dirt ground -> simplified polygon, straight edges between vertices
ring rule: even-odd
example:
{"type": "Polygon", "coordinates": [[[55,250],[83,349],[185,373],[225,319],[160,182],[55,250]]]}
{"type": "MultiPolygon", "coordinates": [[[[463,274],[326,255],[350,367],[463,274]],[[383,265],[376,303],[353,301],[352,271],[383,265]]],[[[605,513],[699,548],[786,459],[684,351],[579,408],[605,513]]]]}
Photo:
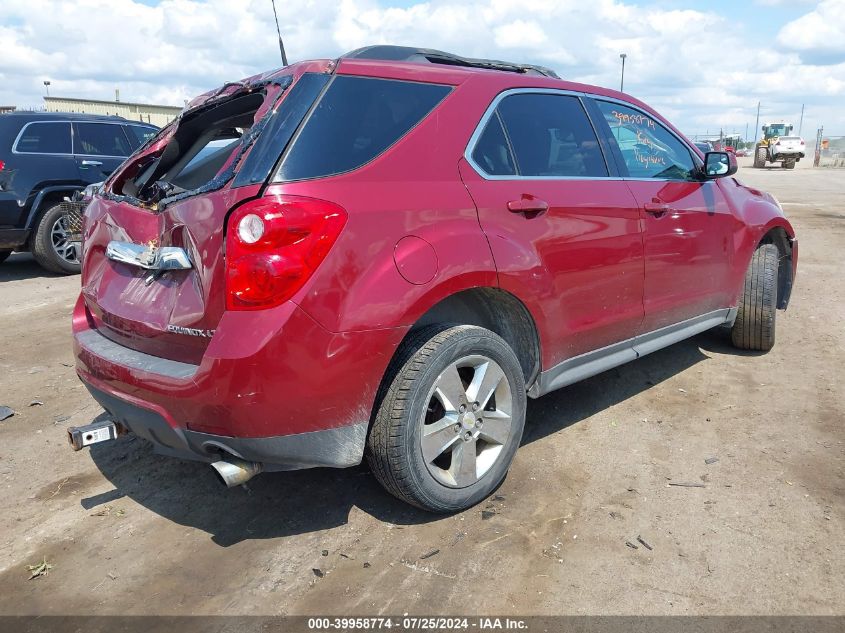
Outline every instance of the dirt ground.
{"type": "Polygon", "coordinates": [[[0,402],[17,413],[0,424],[0,614],[522,614],[845,614],[845,263],[845,170],[752,170],[744,159],[740,179],[774,193],[782,202],[800,237],[799,273],[789,312],[778,314],[777,347],[766,355],[736,352],[720,330],[707,333],[529,404],[525,441],[505,482],[490,501],[456,516],[438,517],[413,510],[384,493],[365,468],[263,474],[243,489],[223,490],[207,465],[160,458],[141,440],[126,438],[75,454],[66,444],[65,427],[88,423],[102,413],[74,375],[69,316],[78,290],[79,277],[54,277],[41,271],[28,255],[15,255],[0,267],[0,402]],[[45,559],[54,566],[48,575],[30,581],[27,567],[45,559]],[[700,483],[703,487],[668,486],[669,482],[700,483]]]}

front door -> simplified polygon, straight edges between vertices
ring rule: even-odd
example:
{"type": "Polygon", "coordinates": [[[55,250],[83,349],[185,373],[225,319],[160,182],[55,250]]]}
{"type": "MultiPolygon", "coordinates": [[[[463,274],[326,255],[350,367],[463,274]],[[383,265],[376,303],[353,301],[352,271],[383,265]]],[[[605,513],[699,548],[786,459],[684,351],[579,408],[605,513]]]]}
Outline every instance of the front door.
{"type": "Polygon", "coordinates": [[[522,89],[501,94],[488,111],[461,164],[461,174],[475,202],[496,263],[500,286],[525,302],[539,323],[544,370],[562,361],[634,337],[643,317],[643,248],[637,203],[623,180],[611,174],[596,135],[578,96],[557,91],[522,89]]]}
{"type": "Polygon", "coordinates": [[[627,182],[640,206],[644,224],[645,256],[644,319],[640,333],[646,333],[728,307],[732,293],[730,277],[734,232],[742,227],[732,212],[717,181],[700,179],[697,160],[683,141],[648,113],[618,103],[596,99],[595,103],[603,116],[611,142],[616,143],[629,176],[627,182]]]}

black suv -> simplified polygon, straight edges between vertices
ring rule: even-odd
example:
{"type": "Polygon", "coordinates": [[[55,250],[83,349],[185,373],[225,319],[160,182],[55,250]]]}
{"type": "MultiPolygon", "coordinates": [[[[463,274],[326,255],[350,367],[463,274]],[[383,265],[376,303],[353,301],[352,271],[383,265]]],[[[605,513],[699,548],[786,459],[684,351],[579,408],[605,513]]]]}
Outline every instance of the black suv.
{"type": "Polygon", "coordinates": [[[80,271],[78,217],[70,213],[71,207],[62,201],[91,184],[101,182],[144,142],[159,130],[153,125],[130,121],[119,117],[64,113],[15,112],[0,115],[0,263],[14,251],[30,250],[41,266],[53,272],[69,274],[80,271]]]}

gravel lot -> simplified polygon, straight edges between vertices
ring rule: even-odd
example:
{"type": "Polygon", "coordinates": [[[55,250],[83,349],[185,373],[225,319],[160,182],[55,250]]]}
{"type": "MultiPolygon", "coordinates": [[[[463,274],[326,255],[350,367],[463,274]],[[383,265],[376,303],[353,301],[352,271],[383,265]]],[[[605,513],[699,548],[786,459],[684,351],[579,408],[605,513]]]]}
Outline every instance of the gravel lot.
{"type": "Polygon", "coordinates": [[[509,476],[491,501],[456,516],[436,517],[409,508],[385,494],[364,467],[344,471],[318,470],[261,475],[245,489],[222,490],[208,466],[157,457],[143,441],[127,438],[77,454],[67,447],[64,428],[88,423],[102,413],[74,375],[69,316],[78,291],[79,277],[53,277],[41,271],[28,255],[15,255],[0,267],[2,341],[0,401],[17,412],[0,424],[0,614],[404,614],[842,614],[845,603],[845,272],[845,172],[810,168],[753,170],[743,158],[740,179],[776,194],[796,227],[800,240],[799,274],[788,313],[778,313],[778,342],[769,355],[738,353],[721,331],[712,331],[529,404],[526,437],[509,476]],[[48,575],[30,581],[27,567],[45,559],[54,566],[48,575]],[[704,484],[700,487],[668,486],[678,482],[704,484]]]}

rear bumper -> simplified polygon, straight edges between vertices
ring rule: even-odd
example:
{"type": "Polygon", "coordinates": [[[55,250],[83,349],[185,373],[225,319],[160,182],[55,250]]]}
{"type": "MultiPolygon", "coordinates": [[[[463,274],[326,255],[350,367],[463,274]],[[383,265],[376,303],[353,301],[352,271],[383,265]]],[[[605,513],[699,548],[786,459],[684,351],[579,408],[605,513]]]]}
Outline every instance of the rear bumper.
{"type": "Polygon", "coordinates": [[[212,462],[222,449],[245,460],[261,462],[267,471],[323,466],[344,467],[360,463],[374,397],[389,360],[406,329],[388,329],[349,333],[329,333],[292,302],[263,312],[225,313],[199,365],[172,361],[124,347],[94,329],[81,297],[74,312],[74,342],[78,375],[104,409],[134,433],[153,442],[161,453],[212,462]]]}
{"type": "Polygon", "coordinates": [[[279,436],[255,438],[238,438],[198,432],[171,426],[160,413],[109,394],[85,382],[86,386],[93,397],[110,415],[114,421],[122,423],[132,433],[152,442],[158,453],[180,458],[211,463],[218,460],[221,453],[233,455],[247,461],[263,463],[268,471],[289,470],[316,467],[348,467],[360,463],[367,431],[367,423],[355,424],[326,430],[279,436]]]}

